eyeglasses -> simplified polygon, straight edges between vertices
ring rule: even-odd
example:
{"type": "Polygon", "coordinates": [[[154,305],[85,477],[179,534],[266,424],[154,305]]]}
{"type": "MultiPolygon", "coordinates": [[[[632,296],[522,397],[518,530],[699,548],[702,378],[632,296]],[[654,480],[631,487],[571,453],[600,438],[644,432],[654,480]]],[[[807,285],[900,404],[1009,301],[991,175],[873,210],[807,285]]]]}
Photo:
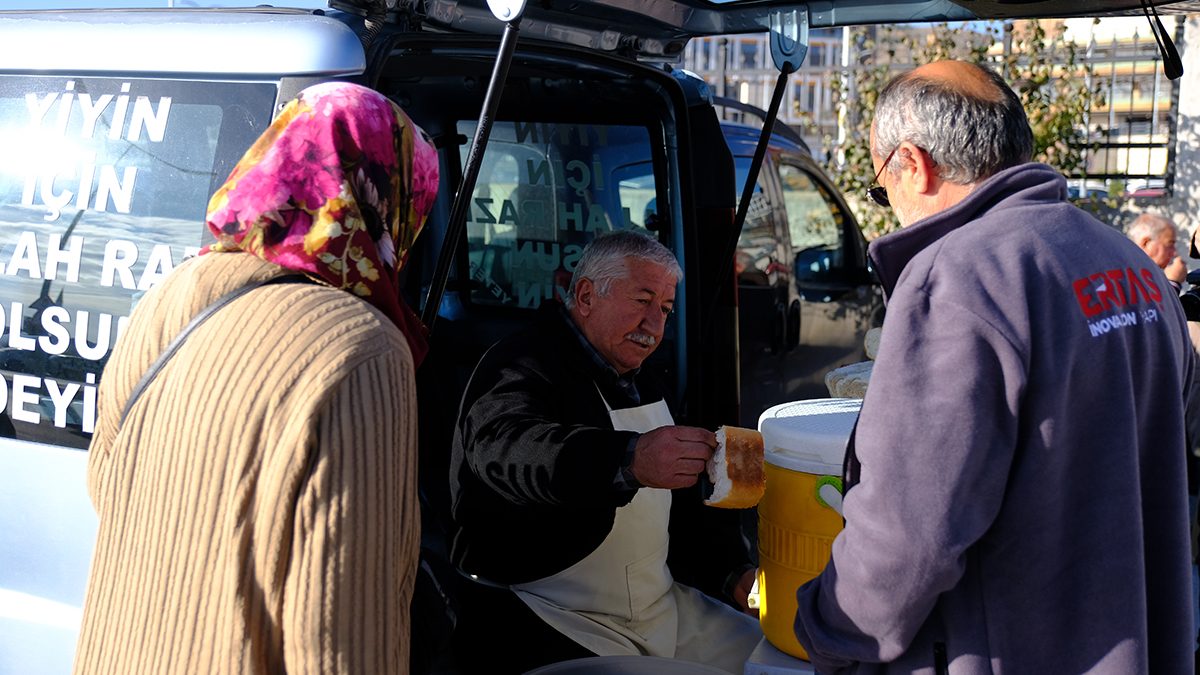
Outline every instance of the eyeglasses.
{"type": "Polygon", "coordinates": [[[899,147],[898,145],[888,155],[875,177],[871,185],[874,187],[868,187],[867,194],[870,199],[880,206],[885,207],[890,207],[890,202],[886,188],[881,185],[875,185],[879,182],[879,177],[885,169],[899,147]]]}

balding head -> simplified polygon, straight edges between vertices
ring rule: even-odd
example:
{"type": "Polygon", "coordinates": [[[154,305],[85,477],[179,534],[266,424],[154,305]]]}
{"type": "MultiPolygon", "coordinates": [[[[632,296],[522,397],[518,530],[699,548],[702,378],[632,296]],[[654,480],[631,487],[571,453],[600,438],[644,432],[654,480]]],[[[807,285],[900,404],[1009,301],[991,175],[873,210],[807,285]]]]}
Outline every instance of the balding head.
{"type": "MultiPolygon", "coordinates": [[[[1030,161],[1033,149],[1033,136],[1025,113],[1015,94],[996,73],[983,67],[956,61],[942,61],[925,65],[894,78],[880,93],[875,109],[873,155],[884,157],[906,140],[926,152],[937,167],[939,178],[955,185],[973,185],[1002,170],[1030,161]]],[[[889,165],[889,170],[898,171],[897,167],[889,165]]]]}
{"type": "Polygon", "coordinates": [[[998,105],[1002,103],[1003,91],[1007,86],[1001,81],[995,78],[992,73],[976,65],[958,61],[940,61],[921,66],[900,77],[923,78],[932,82],[938,82],[966,96],[970,96],[983,101],[989,101],[998,105]]]}

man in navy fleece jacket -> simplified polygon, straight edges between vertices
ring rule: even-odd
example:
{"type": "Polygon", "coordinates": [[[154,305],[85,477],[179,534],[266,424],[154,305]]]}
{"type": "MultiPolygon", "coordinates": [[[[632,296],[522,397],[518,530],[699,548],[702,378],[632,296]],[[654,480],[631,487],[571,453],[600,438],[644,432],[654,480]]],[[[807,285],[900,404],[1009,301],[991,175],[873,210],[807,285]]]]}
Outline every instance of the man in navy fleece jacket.
{"type": "Polygon", "coordinates": [[[797,636],[820,673],[1191,674],[1194,644],[1184,447],[1184,385],[1195,368],[1182,313],[1162,272],[1134,243],[1066,202],[1066,181],[1048,166],[1031,163],[1032,133],[1015,94],[993,72],[959,62],[938,62],[896,77],[878,97],[871,149],[880,182],[904,229],[872,241],[869,251],[887,293],[887,318],[872,378],[847,455],[845,523],[824,573],[798,590],[797,636]]]}

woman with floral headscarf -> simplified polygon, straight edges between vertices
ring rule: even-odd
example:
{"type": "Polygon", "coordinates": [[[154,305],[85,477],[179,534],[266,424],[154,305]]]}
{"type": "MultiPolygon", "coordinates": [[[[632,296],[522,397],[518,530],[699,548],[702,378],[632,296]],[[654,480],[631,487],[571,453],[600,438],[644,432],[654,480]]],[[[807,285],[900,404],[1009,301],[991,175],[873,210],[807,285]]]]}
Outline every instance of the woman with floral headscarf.
{"type": "Polygon", "coordinates": [[[208,226],[218,240],[197,259],[181,266],[138,304],[100,382],[100,414],[89,454],[88,489],[101,519],[74,668],[77,673],[405,673],[408,668],[408,613],[419,549],[419,510],[416,494],[416,404],[413,371],[426,350],[424,329],[400,296],[399,275],[437,191],[437,155],[421,131],[386,97],[357,85],[331,82],[304,90],[250,149],[209,203],[208,226]],[[261,286],[232,301],[194,331],[122,418],[122,410],[143,373],[196,313],[231,290],[297,272],[311,282],[261,286]]]}

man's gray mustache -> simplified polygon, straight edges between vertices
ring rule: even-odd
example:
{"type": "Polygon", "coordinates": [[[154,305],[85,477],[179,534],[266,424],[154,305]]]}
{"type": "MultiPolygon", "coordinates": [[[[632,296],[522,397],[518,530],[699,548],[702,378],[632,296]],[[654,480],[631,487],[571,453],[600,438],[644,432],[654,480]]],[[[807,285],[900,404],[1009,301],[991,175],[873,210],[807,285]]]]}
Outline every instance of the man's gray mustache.
{"type": "Polygon", "coordinates": [[[653,347],[656,343],[655,337],[651,335],[639,333],[630,333],[625,336],[626,339],[648,346],[653,347]]]}

